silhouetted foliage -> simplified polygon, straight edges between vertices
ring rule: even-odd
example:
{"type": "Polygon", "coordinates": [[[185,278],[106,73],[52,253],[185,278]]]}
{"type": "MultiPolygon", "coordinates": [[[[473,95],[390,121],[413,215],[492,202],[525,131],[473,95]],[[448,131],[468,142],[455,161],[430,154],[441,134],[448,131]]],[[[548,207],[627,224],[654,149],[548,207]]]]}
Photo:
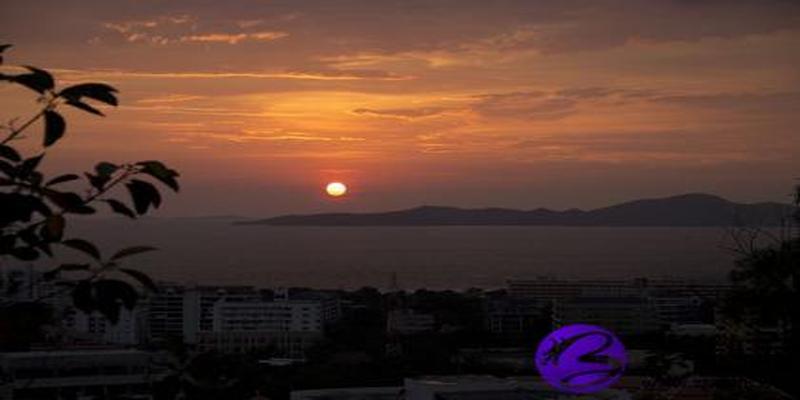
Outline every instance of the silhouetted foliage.
{"type": "MultiPolygon", "coordinates": [[[[748,232],[737,237],[737,251],[740,255],[730,276],[734,287],[725,301],[722,311],[728,319],[743,327],[776,327],[785,333],[785,351],[779,356],[769,355],[764,366],[769,378],[776,381],[796,395],[800,393],[796,384],[796,377],[800,370],[797,359],[800,354],[800,186],[796,186],[794,193],[794,211],[779,235],[764,231],[748,232]],[[769,241],[765,244],[759,241],[764,239],[769,241]]],[[[759,369],[748,366],[750,370],[759,369]]]]}
{"type": "MultiPolygon", "coordinates": [[[[789,327],[800,306],[796,301],[798,294],[798,274],[800,274],[800,236],[791,222],[787,221],[788,227],[778,236],[760,230],[736,237],[737,241],[736,250],[740,255],[730,276],[735,288],[726,302],[726,310],[729,317],[739,320],[752,315],[744,311],[756,312],[757,323],[766,324],[784,323],[789,327]],[[758,239],[765,235],[769,241],[767,244],[759,244],[758,239]]],[[[791,219],[800,222],[800,186],[797,186],[794,198],[795,211],[791,219]]]]}
{"type": "MultiPolygon", "coordinates": [[[[101,117],[105,114],[89,101],[109,106],[118,106],[117,89],[102,83],[85,83],[59,88],[55,79],[48,71],[24,65],[24,72],[15,74],[0,73],[0,82],[22,86],[35,92],[40,110],[19,125],[12,122],[2,128],[7,132],[0,139],[0,259],[9,258],[21,261],[34,261],[44,257],[53,257],[53,246],[61,246],[82,253],[87,259],[85,263],[63,264],[43,274],[42,278],[63,288],[50,296],[71,292],[75,307],[85,312],[98,311],[113,322],[118,320],[121,307],[133,309],[140,295],[133,282],[150,290],[156,290],[156,286],[148,275],[138,270],[120,267],[120,263],[128,257],[156,249],[148,246],[137,246],[120,250],[107,257],[90,241],[82,238],[66,237],[68,221],[74,216],[95,214],[100,206],[105,206],[112,212],[134,219],[160,206],[163,198],[155,184],[160,184],[178,192],[177,172],[158,161],[151,160],[128,163],[98,162],[93,170],[82,174],[64,173],[47,178],[40,168],[41,162],[67,132],[67,120],[58,112],[62,106],[69,106],[101,117]],[[13,145],[38,121],[44,126],[38,151],[28,157],[13,145]],[[126,186],[130,203],[120,195],[113,193],[113,189],[126,186]],[[82,181],[85,185],[79,190],[64,189],[77,186],[82,181]]],[[[11,45],[0,45],[1,56],[11,45]]],[[[12,303],[2,305],[1,311],[13,307],[12,303]]],[[[44,300],[36,297],[33,302],[44,300]]]]}

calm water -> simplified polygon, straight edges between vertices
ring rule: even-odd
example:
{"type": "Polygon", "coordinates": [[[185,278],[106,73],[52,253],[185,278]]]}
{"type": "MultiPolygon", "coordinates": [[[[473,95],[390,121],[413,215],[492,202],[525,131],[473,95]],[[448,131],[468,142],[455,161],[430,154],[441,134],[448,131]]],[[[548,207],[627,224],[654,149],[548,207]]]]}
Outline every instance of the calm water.
{"type": "Polygon", "coordinates": [[[440,288],[499,287],[509,278],[548,275],[564,277],[607,277],[670,276],[721,280],[730,268],[733,255],[723,248],[727,235],[723,228],[591,228],[551,227],[366,227],[362,228],[235,226],[228,219],[150,219],[133,222],[121,220],[85,220],[71,227],[71,234],[92,237],[108,254],[118,247],[144,244],[157,246],[163,250],[133,259],[126,265],[139,267],[160,279],[187,282],[226,284],[249,284],[268,287],[285,285],[336,288],[350,288],[364,286],[388,287],[393,271],[401,288],[440,288]]]}

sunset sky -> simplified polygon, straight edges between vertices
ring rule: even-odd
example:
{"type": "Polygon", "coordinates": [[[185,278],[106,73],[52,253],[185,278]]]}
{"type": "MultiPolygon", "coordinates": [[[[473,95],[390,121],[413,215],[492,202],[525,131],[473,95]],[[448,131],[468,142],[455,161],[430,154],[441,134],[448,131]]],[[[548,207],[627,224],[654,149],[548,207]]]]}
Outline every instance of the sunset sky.
{"type": "MultiPolygon", "coordinates": [[[[185,190],[168,200],[161,215],[237,215],[266,216],[290,212],[387,210],[427,204],[466,206],[593,208],[629,199],[708,191],[738,201],[786,201],[800,171],[800,1],[609,1],[433,1],[326,0],[312,1],[108,1],[4,1],[0,7],[0,42],[15,44],[6,56],[8,64],[31,64],[51,70],[62,82],[97,81],[110,83],[120,90],[121,105],[101,119],[70,110],[71,131],[48,161],[47,167],[88,168],[96,161],[161,159],[181,172],[185,190]],[[326,182],[347,182],[349,194],[333,201],[322,195],[326,182]]],[[[4,84],[0,88],[0,119],[32,114],[34,96],[4,84]]]]}

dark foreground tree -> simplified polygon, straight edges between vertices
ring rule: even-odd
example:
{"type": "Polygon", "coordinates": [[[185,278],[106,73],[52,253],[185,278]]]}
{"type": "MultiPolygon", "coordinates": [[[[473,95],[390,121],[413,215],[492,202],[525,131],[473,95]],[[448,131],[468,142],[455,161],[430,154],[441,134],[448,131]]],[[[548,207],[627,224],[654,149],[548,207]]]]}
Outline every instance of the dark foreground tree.
{"type": "MultiPolygon", "coordinates": [[[[18,85],[34,92],[38,109],[28,119],[15,119],[0,128],[0,266],[54,257],[53,250],[59,246],[75,250],[86,256],[86,262],[62,264],[44,273],[41,278],[58,289],[22,300],[14,294],[29,289],[8,281],[1,282],[0,331],[18,338],[33,339],[18,329],[34,329],[38,320],[32,311],[49,297],[71,294],[75,308],[88,313],[97,311],[113,322],[118,320],[121,307],[132,309],[139,298],[139,287],[156,290],[153,280],[142,271],[124,267],[120,264],[128,257],[156,249],[146,246],[125,248],[105,255],[88,239],[68,236],[68,223],[74,217],[95,214],[102,206],[115,213],[134,219],[160,206],[162,198],[156,185],[163,185],[178,192],[178,173],[159,161],[119,162],[99,161],[93,170],[81,174],[65,173],[47,176],[40,169],[41,163],[67,133],[67,122],[59,111],[63,107],[71,107],[101,117],[104,113],[95,105],[118,106],[117,89],[102,83],[83,83],[61,88],[49,72],[32,66],[17,67],[2,65],[0,72],[0,84],[18,85]],[[32,154],[23,154],[17,142],[26,142],[24,148],[32,149],[32,154]],[[41,133],[31,133],[32,128],[42,127],[41,133]]],[[[3,54],[11,45],[0,45],[0,65],[3,54]]]]}
{"type": "MultiPolygon", "coordinates": [[[[789,386],[783,385],[795,394],[800,393],[800,386],[796,382],[796,377],[800,375],[800,305],[800,185],[794,188],[794,213],[786,219],[786,224],[778,234],[762,231],[742,231],[735,237],[737,245],[736,250],[740,256],[730,277],[734,287],[724,305],[724,315],[735,325],[744,329],[751,329],[755,332],[764,327],[773,327],[783,333],[785,349],[781,354],[762,354],[761,357],[772,370],[764,371],[769,377],[786,375],[789,386]]],[[[745,365],[747,361],[738,360],[745,365]]]]}

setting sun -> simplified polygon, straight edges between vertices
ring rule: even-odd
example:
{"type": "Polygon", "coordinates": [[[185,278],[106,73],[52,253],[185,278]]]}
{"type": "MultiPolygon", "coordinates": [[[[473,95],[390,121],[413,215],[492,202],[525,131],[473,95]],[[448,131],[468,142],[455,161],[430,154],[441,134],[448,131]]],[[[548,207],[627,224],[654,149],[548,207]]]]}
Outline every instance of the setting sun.
{"type": "Polygon", "coordinates": [[[340,182],[330,182],[326,187],[326,193],[333,197],[339,197],[344,195],[347,191],[346,185],[340,182]]]}

